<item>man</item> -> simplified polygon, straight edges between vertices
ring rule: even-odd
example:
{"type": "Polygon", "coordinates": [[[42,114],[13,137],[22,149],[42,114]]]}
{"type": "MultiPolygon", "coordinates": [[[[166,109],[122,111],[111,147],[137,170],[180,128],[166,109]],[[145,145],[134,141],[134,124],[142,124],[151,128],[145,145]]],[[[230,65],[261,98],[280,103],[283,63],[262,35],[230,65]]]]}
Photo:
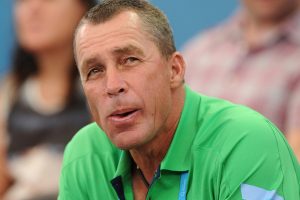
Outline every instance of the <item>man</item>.
{"type": "Polygon", "coordinates": [[[257,113],[245,107],[237,106],[222,100],[202,96],[190,90],[183,82],[185,66],[182,56],[175,49],[171,30],[164,15],[145,0],[106,0],[90,10],[81,22],[75,35],[74,49],[83,86],[91,111],[96,122],[82,129],[72,140],[66,150],[61,176],[59,200],[116,199],[206,199],[289,199],[298,200],[300,192],[299,187],[300,173],[297,161],[281,133],[267,120],[257,113]]]}
{"type": "Polygon", "coordinates": [[[225,23],[196,37],[185,47],[184,54],[187,64],[186,82],[194,89],[201,93],[226,99],[236,103],[246,105],[260,112],[273,122],[285,134],[298,157],[300,162],[300,39],[299,35],[300,29],[300,13],[298,9],[299,0],[271,0],[267,1],[257,0],[242,0],[242,7],[237,14],[236,14],[225,23]]]}

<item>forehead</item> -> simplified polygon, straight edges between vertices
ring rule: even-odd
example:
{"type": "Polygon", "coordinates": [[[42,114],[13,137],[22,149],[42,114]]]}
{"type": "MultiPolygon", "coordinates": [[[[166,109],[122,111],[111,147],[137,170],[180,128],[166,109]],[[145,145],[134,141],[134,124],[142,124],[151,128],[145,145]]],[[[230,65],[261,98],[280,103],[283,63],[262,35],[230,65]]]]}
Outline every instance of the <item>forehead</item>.
{"type": "Polygon", "coordinates": [[[124,46],[126,43],[134,46],[141,47],[145,45],[145,43],[149,42],[154,43],[144,29],[141,21],[139,16],[135,12],[131,11],[124,11],[115,16],[111,19],[103,23],[98,24],[94,25],[95,24],[86,23],[81,26],[77,32],[75,40],[75,54],[79,59],[83,56],[88,53],[92,53],[93,49],[98,48],[96,49],[106,50],[114,48],[118,46],[124,46]]]}

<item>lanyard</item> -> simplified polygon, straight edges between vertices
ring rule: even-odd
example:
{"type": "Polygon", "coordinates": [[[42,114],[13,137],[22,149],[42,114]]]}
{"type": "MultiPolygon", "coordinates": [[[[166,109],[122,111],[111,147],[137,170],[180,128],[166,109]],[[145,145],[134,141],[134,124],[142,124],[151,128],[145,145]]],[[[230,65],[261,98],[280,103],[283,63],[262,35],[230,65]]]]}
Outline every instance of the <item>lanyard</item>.
{"type": "Polygon", "coordinates": [[[178,200],[186,200],[187,187],[188,173],[189,172],[184,172],[181,174],[180,183],[180,188],[178,198],[178,200]]]}

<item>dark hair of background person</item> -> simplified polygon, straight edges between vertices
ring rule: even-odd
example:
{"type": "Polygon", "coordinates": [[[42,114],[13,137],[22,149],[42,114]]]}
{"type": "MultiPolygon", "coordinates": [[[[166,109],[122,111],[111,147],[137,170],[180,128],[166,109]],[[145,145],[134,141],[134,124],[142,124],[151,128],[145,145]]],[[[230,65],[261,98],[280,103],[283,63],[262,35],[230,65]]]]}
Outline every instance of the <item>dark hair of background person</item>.
{"type": "MultiPolygon", "coordinates": [[[[38,67],[35,56],[31,53],[27,51],[19,45],[17,44],[13,54],[12,70],[13,84],[14,89],[13,94],[17,94],[19,89],[26,79],[33,75],[35,75],[38,71],[38,67]]],[[[69,89],[67,97],[67,104],[70,104],[72,101],[72,95],[77,95],[72,91],[74,91],[76,86],[75,82],[76,82],[78,77],[78,73],[76,65],[75,60],[72,62],[71,81],[71,86],[69,89]]],[[[98,0],[78,0],[81,1],[83,5],[87,6],[88,10],[97,4],[98,0]]]]}
{"type": "Polygon", "coordinates": [[[127,10],[131,10],[137,13],[141,19],[143,23],[145,30],[149,35],[150,37],[155,43],[159,49],[163,56],[168,57],[173,54],[176,50],[172,30],[169,24],[167,17],[158,9],[149,4],[147,1],[143,0],[135,1],[137,0],[105,0],[100,4],[99,4],[88,11],[79,25],[78,28],[83,24],[87,22],[94,24],[99,24],[105,22],[118,14],[123,11],[127,10]]]}

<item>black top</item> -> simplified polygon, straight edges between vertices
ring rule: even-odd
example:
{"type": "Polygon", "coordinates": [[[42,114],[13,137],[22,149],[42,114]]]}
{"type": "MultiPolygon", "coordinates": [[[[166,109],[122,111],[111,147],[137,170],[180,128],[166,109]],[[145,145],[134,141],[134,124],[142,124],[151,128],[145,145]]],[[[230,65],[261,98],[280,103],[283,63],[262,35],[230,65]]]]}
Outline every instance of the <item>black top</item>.
{"type": "Polygon", "coordinates": [[[85,100],[82,95],[77,95],[64,109],[57,113],[50,115],[44,115],[35,111],[25,102],[19,98],[12,106],[8,119],[8,130],[10,139],[9,152],[10,155],[17,153],[20,153],[28,149],[38,145],[51,145],[56,147],[62,151],[68,142],[79,129],[90,122],[91,118],[89,114],[85,100]]]}

